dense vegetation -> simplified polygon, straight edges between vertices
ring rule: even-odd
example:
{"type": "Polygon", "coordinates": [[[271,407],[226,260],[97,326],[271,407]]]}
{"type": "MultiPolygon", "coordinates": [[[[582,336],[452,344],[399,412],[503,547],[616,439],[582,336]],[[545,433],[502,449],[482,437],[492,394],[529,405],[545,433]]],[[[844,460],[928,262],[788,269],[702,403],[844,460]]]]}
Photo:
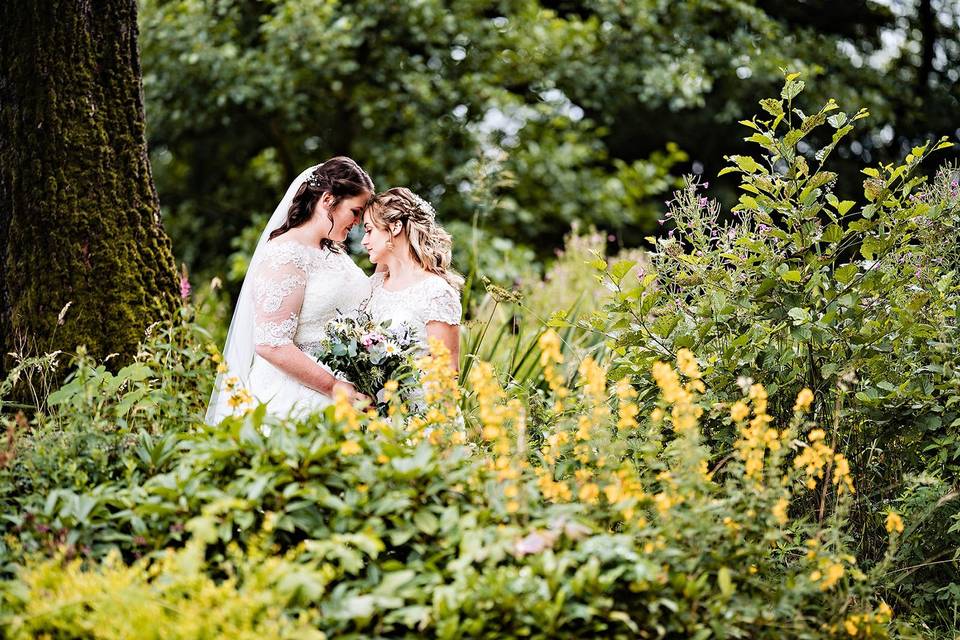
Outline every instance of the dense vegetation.
{"type": "Polygon", "coordinates": [[[79,352],[63,387],[46,390],[43,375],[62,355],[23,361],[0,390],[17,378],[31,380],[36,402],[8,420],[0,465],[2,627],[8,637],[110,638],[135,624],[160,638],[277,637],[693,637],[700,638],[953,637],[957,632],[958,468],[957,227],[960,220],[960,171],[948,163],[925,178],[923,164],[945,141],[916,146],[899,162],[864,167],[855,201],[835,195],[853,189],[831,170],[832,153],[867,115],[830,102],[808,113],[796,107],[805,85],[790,73],[778,97],[762,100],[759,114],[742,122],[757,151],[728,157],[742,196],[727,216],[696,180],[689,180],[670,201],[671,233],[654,241],[650,253],[605,256],[605,236],[573,236],[545,280],[512,291],[490,283],[465,330],[461,380],[450,378],[442,351],[423,361],[430,411],[415,417],[396,404],[385,419],[340,402],[301,422],[267,420],[261,406],[211,427],[200,420],[220,356],[203,324],[213,299],[187,299],[179,315],[151,328],[135,361],[115,373],[79,352]],[[813,138],[827,140],[822,148],[802,148],[813,138]]]}
{"type": "MultiPolygon", "coordinates": [[[[404,2],[293,0],[259,3],[241,1],[149,0],[142,7],[143,68],[152,161],[167,225],[180,259],[209,276],[226,273],[225,259],[241,231],[271,211],[286,184],[305,166],[340,152],[356,157],[382,188],[406,184],[436,204],[441,220],[465,223],[455,227],[460,238],[474,221],[497,243],[483,242],[496,255],[511,246],[531,247],[540,259],[549,258],[575,219],[615,235],[612,245],[639,246],[663,212],[663,201],[685,173],[701,173],[727,208],[737,202],[736,181],[713,178],[724,165],[723,155],[744,151],[738,120],[752,109],[757,98],[779,89],[782,67],[804,73],[814,92],[796,105],[811,111],[830,98],[868,108],[873,115],[855,139],[844,139],[835,150],[832,169],[842,175],[840,199],[855,197],[859,170],[865,163],[892,162],[923,141],[956,134],[960,94],[959,5],[948,0],[830,2],[593,0],[473,0],[404,2]]],[[[816,130],[803,143],[814,149],[830,141],[816,130]]]]}

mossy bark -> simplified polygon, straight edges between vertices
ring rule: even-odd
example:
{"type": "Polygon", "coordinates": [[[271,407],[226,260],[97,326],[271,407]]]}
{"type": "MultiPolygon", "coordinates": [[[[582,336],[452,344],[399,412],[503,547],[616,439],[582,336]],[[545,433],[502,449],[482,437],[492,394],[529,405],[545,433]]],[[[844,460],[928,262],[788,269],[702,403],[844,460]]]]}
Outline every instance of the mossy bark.
{"type": "Polygon", "coordinates": [[[0,352],[46,352],[56,349],[73,350],[82,343],[95,356],[119,353],[121,362],[132,354],[146,327],[175,308],[179,283],[169,240],[163,229],[147,154],[139,56],[136,0],[6,0],[0,3],[0,224],[0,352]],[[57,316],[71,302],[60,324],[57,316]]]}

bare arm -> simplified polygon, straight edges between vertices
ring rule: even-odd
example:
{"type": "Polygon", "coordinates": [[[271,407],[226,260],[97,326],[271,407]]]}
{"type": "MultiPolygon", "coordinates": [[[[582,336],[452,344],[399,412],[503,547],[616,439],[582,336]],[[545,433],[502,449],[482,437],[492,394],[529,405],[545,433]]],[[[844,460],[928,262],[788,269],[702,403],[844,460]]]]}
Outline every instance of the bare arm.
{"type": "Polygon", "coordinates": [[[454,325],[439,321],[431,321],[426,324],[426,332],[429,339],[436,339],[443,343],[450,352],[451,356],[451,366],[455,372],[459,372],[460,334],[460,326],[454,325]]]}

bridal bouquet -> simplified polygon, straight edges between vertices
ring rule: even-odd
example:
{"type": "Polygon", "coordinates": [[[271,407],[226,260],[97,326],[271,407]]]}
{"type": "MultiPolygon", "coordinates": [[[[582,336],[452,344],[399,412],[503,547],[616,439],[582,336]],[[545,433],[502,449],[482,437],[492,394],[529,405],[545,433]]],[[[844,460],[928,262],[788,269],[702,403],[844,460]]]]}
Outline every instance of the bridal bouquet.
{"type": "Polygon", "coordinates": [[[398,381],[400,397],[405,397],[416,382],[416,369],[412,364],[418,345],[412,331],[404,324],[394,327],[388,323],[375,323],[368,312],[361,311],[351,315],[339,314],[328,322],[325,328],[325,337],[316,348],[310,351],[309,355],[355,385],[358,390],[381,403],[381,391],[388,380],[398,381]]]}

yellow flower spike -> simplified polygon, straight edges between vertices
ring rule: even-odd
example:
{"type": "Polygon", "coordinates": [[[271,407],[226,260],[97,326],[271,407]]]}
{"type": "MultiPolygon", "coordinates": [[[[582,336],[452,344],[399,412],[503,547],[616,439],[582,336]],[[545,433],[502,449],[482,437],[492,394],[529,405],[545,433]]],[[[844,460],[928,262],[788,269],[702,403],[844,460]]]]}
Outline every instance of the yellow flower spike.
{"type": "Polygon", "coordinates": [[[776,521],[781,525],[787,524],[788,520],[787,511],[789,504],[788,498],[781,497],[777,502],[772,509],[772,513],[776,521]]]}
{"type": "Polygon", "coordinates": [[[686,348],[681,348],[677,353],[677,366],[681,373],[685,376],[692,379],[699,379],[701,375],[698,366],[696,359],[691,351],[686,348]]]}
{"type": "Polygon", "coordinates": [[[561,413],[563,409],[563,400],[569,393],[563,382],[561,375],[557,373],[554,365],[563,363],[563,358],[560,348],[560,337],[554,330],[549,330],[542,335],[538,341],[541,351],[539,360],[543,371],[543,375],[555,398],[553,413],[561,413]]]}
{"type": "Polygon", "coordinates": [[[590,483],[584,484],[581,488],[578,495],[579,499],[583,502],[592,503],[596,501],[600,493],[599,486],[595,483],[590,483]]]}
{"type": "Polygon", "coordinates": [[[606,369],[598,364],[590,357],[586,357],[581,363],[578,371],[580,379],[583,381],[587,397],[595,404],[604,404],[606,399],[606,369]]]}
{"type": "Polygon", "coordinates": [[[850,636],[854,637],[858,634],[859,630],[855,620],[856,616],[855,616],[844,621],[844,627],[847,632],[850,636]]]}
{"type": "Polygon", "coordinates": [[[841,564],[835,563],[831,563],[827,568],[823,581],[820,585],[821,591],[826,591],[836,585],[843,576],[845,572],[844,568],[841,564]]]}
{"type": "Polygon", "coordinates": [[[617,428],[620,430],[628,430],[636,428],[638,425],[636,418],[639,413],[639,408],[633,400],[638,397],[637,392],[630,383],[629,379],[625,377],[616,383],[615,390],[618,400],[618,415],[617,428]]]}
{"type": "Polygon", "coordinates": [[[887,532],[891,534],[896,533],[903,533],[904,529],[904,523],[900,515],[892,510],[888,512],[885,525],[887,532]]]}
{"type": "Polygon", "coordinates": [[[814,393],[808,388],[803,388],[798,395],[793,410],[799,412],[804,412],[808,411],[814,399],[814,393]]]}
{"type": "Polygon", "coordinates": [[[592,422],[589,416],[581,415],[578,420],[578,429],[576,433],[576,439],[579,441],[589,441],[591,437],[590,430],[591,432],[592,422]]]}

